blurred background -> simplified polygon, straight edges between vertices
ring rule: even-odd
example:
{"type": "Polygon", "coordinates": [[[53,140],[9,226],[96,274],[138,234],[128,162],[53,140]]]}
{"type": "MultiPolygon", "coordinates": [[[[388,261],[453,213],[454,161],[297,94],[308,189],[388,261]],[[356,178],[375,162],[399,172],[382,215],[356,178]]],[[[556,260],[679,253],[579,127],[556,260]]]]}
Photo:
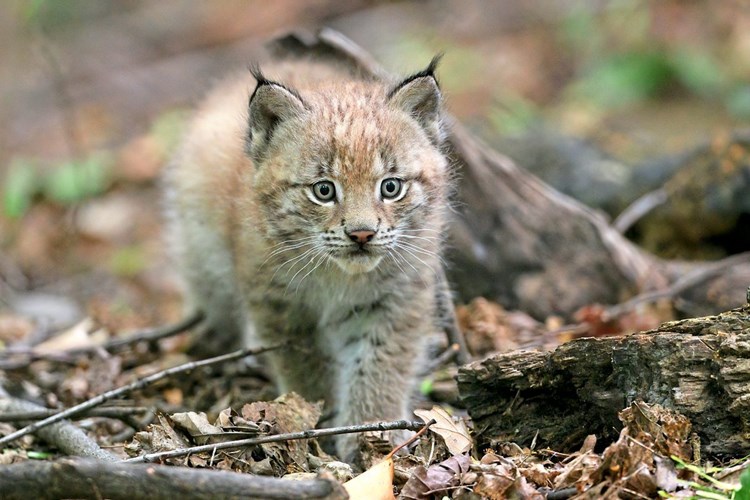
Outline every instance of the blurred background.
{"type": "Polygon", "coordinates": [[[152,325],[180,317],[180,295],[161,238],[158,177],[194,103],[226,72],[247,67],[267,39],[300,28],[334,27],[365,48],[388,69],[402,75],[424,67],[436,52],[446,53],[438,72],[450,111],[480,137],[557,188],[614,217],[640,196],[667,186],[671,199],[627,230],[627,234],[650,251],[669,258],[717,258],[750,249],[750,168],[748,162],[750,111],[750,3],[743,0],[622,0],[600,1],[546,0],[305,1],[215,0],[211,2],[124,0],[10,0],[0,3],[0,203],[0,333],[8,338],[21,335],[35,324],[68,324],[85,315],[115,329],[152,325]]]}

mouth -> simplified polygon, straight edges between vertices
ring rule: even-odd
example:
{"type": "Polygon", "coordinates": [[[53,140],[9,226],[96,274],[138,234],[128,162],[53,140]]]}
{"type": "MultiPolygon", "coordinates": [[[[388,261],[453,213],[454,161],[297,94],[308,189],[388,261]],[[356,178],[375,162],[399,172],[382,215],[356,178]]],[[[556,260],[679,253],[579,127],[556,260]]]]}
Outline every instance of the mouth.
{"type": "Polygon", "coordinates": [[[365,248],[355,248],[342,255],[332,258],[341,269],[350,274],[356,274],[369,272],[375,268],[383,257],[365,248]]]}

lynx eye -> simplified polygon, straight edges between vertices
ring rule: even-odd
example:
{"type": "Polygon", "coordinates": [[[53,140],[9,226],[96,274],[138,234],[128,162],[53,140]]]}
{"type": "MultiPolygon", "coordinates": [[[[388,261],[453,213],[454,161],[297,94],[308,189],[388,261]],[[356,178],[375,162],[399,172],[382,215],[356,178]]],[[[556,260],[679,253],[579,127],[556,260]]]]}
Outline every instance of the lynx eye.
{"type": "Polygon", "coordinates": [[[403,187],[403,183],[400,179],[396,178],[387,178],[382,181],[380,190],[383,198],[391,200],[397,198],[402,193],[403,187]]]}
{"type": "Polygon", "coordinates": [[[316,183],[312,186],[312,190],[313,194],[319,201],[324,202],[328,202],[334,200],[336,195],[335,191],[335,187],[332,181],[321,181],[316,183]]]}

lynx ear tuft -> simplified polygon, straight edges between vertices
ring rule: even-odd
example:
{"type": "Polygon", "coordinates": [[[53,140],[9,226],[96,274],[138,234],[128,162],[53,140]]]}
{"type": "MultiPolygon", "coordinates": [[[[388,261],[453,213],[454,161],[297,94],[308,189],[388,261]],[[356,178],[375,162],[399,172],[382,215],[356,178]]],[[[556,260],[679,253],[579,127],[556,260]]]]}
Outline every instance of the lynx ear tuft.
{"type": "Polygon", "coordinates": [[[406,78],[391,89],[388,95],[389,102],[413,117],[427,133],[433,143],[440,145],[445,138],[442,121],[442,95],[434,72],[443,54],[439,54],[433,58],[427,68],[406,78]]]}
{"type": "Polygon", "coordinates": [[[279,83],[267,79],[257,66],[252,66],[250,70],[257,83],[256,87],[249,100],[249,133],[247,139],[247,150],[251,158],[257,162],[262,158],[276,130],[284,121],[299,115],[305,111],[306,107],[304,102],[297,92],[279,83]]]}

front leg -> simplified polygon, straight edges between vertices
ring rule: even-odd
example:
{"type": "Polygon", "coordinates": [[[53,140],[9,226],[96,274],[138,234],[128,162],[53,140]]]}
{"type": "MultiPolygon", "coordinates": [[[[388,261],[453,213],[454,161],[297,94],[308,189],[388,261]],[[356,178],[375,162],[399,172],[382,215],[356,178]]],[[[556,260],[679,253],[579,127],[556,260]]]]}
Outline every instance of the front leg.
{"type": "MultiPolygon", "coordinates": [[[[427,291],[419,291],[407,302],[401,297],[389,296],[371,304],[367,310],[345,320],[330,332],[338,369],[335,382],[337,403],[335,421],[337,425],[351,425],[375,421],[404,419],[410,416],[409,400],[415,385],[415,376],[423,360],[425,340],[433,330],[434,295],[427,291]]],[[[351,434],[337,437],[336,448],[341,458],[350,461],[357,454],[357,435],[351,434]]],[[[391,432],[391,441],[396,442],[408,432],[391,432]]]]}
{"type": "Polygon", "coordinates": [[[257,337],[263,346],[286,342],[286,346],[268,352],[265,357],[269,362],[274,381],[280,394],[294,391],[310,402],[324,400],[328,408],[333,404],[331,390],[331,373],[332,361],[324,350],[320,347],[314,317],[308,311],[281,300],[267,299],[263,306],[255,308],[253,316],[257,337]]]}

